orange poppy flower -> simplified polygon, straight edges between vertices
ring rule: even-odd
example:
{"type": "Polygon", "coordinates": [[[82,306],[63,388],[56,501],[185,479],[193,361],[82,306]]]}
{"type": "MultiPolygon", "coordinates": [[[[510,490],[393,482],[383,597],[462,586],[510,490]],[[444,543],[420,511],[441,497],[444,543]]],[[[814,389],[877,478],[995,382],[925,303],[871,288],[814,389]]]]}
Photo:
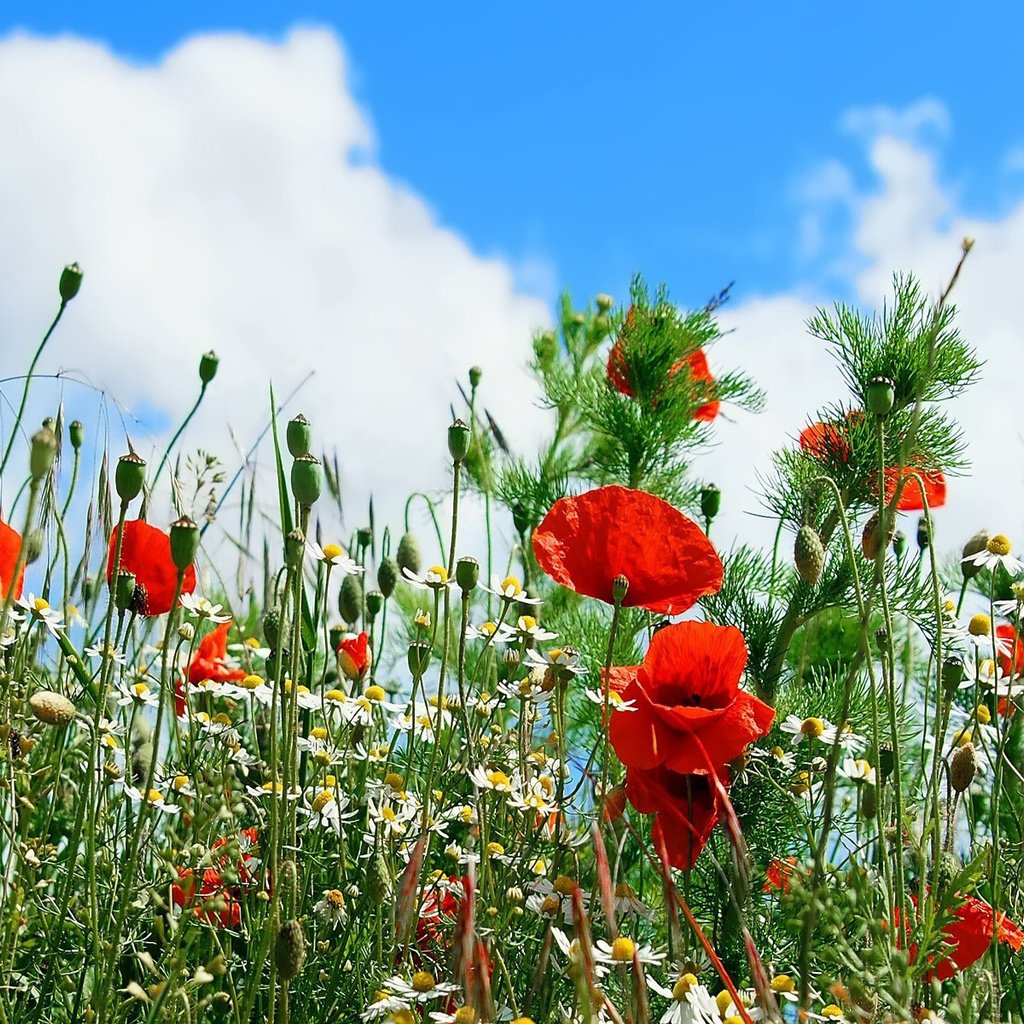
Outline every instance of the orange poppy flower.
{"type": "Polygon", "coordinates": [[[24,566],[15,581],[14,577],[23,538],[16,531],[0,520],[0,599],[6,600],[13,581],[13,598],[16,600],[22,596],[24,576],[24,566]]]}
{"type": "MultiPolygon", "coordinates": [[[[171,556],[169,535],[141,520],[125,521],[120,563],[121,570],[133,573],[136,578],[136,596],[133,606],[136,613],[149,617],[170,612],[174,598],[178,573],[171,556]]],[[[115,569],[114,563],[118,531],[116,527],[110,539],[106,577],[109,584],[115,569]]],[[[184,575],[181,594],[193,593],[196,585],[195,569],[189,565],[184,575]]]]}
{"type": "Polygon", "coordinates": [[[686,611],[702,596],[719,591],[724,573],[718,554],[699,526],[665,501],[645,492],[612,485],[557,500],[533,534],[533,550],[541,569],[557,582],[581,594],[613,604],[612,582],[621,574],[629,581],[623,606],[642,607],[657,613],[673,615],[686,611]]]}
{"type": "Polygon", "coordinates": [[[740,755],[750,743],[768,732],[775,717],[774,710],[738,687],[748,654],[741,631],[704,622],[684,621],[658,630],[653,636],[646,657],[620,692],[625,701],[633,701],[635,710],[612,715],[608,735],[619,759],[628,767],[651,769],[661,765],[677,773],[703,773],[720,768],[740,755]]]}

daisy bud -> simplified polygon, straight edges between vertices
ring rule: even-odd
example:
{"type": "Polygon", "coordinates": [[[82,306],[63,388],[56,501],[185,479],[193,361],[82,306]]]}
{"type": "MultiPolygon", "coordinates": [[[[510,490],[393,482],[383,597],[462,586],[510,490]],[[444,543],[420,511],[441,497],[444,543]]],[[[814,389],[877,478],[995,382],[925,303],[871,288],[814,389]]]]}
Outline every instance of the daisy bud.
{"type": "Polygon", "coordinates": [[[917,532],[917,543],[919,548],[922,552],[928,548],[931,542],[932,530],[930,520],[928,516],[922,515],[918,521],[917,532]]]}
{"type": "Polygon", "coordinates": [[[298,457],[293,461],[291,469],[291,483],[293,494],[301,507],[308,509],[319,499],[323,486],[323,471],[319,460],[310,454],[305,454],[298,457]]]}
{"type": "Polygon", "coordinates": [[[865,397],[865,406],[871,413],[880,418],[888,415],[892,410],[895,398],[894,384],[892,380],[883,376],[877,376],[868,381],[865,397]]]}
{"type": "Polygon", "coordinates": [[[180,639],[185,642],[191,642],[195,636],[195,628],[193,624],[188,622],[184,622],[178,627],[177,632],[180,639]]]}
{"type": "Polygon", "coordinates": [[[885,652],[889,637],[888,631],[885,626],[881,626],[876,629],[875,636],[876,643],[880,652],[884,653],[885,652]]]}
{"type": "Polygon", "coordinates": [[[125,611],[132,605],[137,587],[136,575],[122,570],[116,574],[113,583],[113,596],[115,607],[121,611],[125,611]]]}
{"type": "Polygon", "coordinates": [[[32,436],[30,450],[30,472],[33,479],[39,481],[47,475],[55,459],[58,445],[56,436],[52,429],[44,426],[32,436]]]}
{"type": "Polygon", "coordinates": [[[468,373],[471,388],[475,389],[479,386],[482,376],[482,369],[478,366],[470,367],[469,374],[468,373]]]}
{"type": "Polygon", "coordinates": [[[399,568],[397,562],[389,556],[382,559],[378,567],[377,576],[378,588],[385,599],[391,596],[394,591],[399,575],[399,568]]]}
{"type": "Polygon", "coordinates": [[[193,562],[197,553],[200,541],[200,531],[196,523],[189,516],[183,516],[171,524],[169,532],[171,556],[175,566],[183,574],[193,562]]]}
{"type": "Polygon", "coordinates": [[[468,453],[471,435],[468,425],[462,419],[457,419],[448,427],[448,446],[450,454],[454,462],[459,463],[463,461],[468,453]]]}
{"type": "MultiPolygon", "coordinates": [[[[962,558],[966,559],[970,556],[975,555],[986,549],[990,538],[989,531],[981,529],[966,542],[962,551],[962,558]]],[[[961,571],[964,579],[972,579],[981,571],[981,567],[968,562],[961,561],[961,571]]]]}
{"type": "Polygon", "coordinates": [[[820,774],[824,772],[827,768],[828,762],[824,757],[818,756],[811,759],[810,766],[811,771],[820,774]]]}
{"type": "Polygon", "coordinates": [[[301,923],[296,920],[289,920],[282,925],[277,937],[275,948],[275,964],[280,978],[286,981],[291,980],[301,971],[305,958],[305,939],[301,923]]]}
{"type": "Polygon", "coordinates": [[[373,618],[381,611],[384,601],[383,595],[380,591],[374,590],[366,593],[366,606],[368,615],[373,618]]]}
{"type": "Polygon", "coordinates": [[[73,420],[69,426],[69,431],[70,443],[75,451],[80,450],[84,442],[84,425],[78,420],[73,420]]]}
{"type": "Polygon", "coordinates": [[[970,741],[958,747],[951,760],[949,772],[950,784],[955,792],[962,793],[968,789],[977,774],[978,764],[975,747],[970,741]]]}
{"type": "Polygon", "coordinates": [[[417,642],[410,644],[407,654],[408,668],[415,678],[422,675],[430,659],[431,649],[430,644],[423,642],[417,642]]]}
{"type": "Polygon", "coordinates": [[[356,541],[358,546],[364,548],[371,548],[373,540],[373,529],[367,525],[356,530],[356,541]]]}
{"type": "Polygon", "coordinates": [[[294,568],[301,566],[305,545],[305,536],[301,529],[295,528],[285,536],[285,560],[288,565],[294,568]]]}
{"type": "Polygon", "coordinates": [[[219,364],[219,359],[214,351],[210,350],[202,355],[199,366],[199,374],[201,381],[204,386],[209,384],[215,378],[219,364]]]}
{"type": "Polygon", "coordinates": [[[402,537],[399,543],[396,554],[397,566],[414,574],[419,573],[422,563],[419,547],[415,537],[411,532],[406,532],[402,537]]]}
{"type": "Polygon", "coordinates": [[[879,745],[879,772],[880,778],[884,781],[893,773],[895,765],[894,751],[891,742],[885,741],[879,745]]]}
{"type": "Polygon", "coordinates": [[[612,580],[612,594],[613,602],[617,605],[621,605],[629,589],[629,579],[623,574],[619,574],[612,580]]]}
{"type": "Polygon", "coordinates": [[[956,692],[966,676],[962,658],[957,655],[949,655],[944,659],[942,669],[942,678],[946,697],[951,698],[956,692]]]}
{"type": "Polygon", "coordinates": [[[280,614],[275,610],[271,610],[264,615],[263,624],[263,631],[264,637],[269,647],[273,649],[278,646],[280,629],[280,614]]]}
{"type": "Polygon", "coordinates": [[[363,587],[360,575],[345,575],[340,586],[338,604],[339,612],[344,620],[351,624],[356,622],[361,616],[363,601],[363,587]]]}
{"type": "Polygon", "coordinates": [[[46,724],[59,727],[65,726],[74,719],[76,710],[75,705],[66,697],[58,693],[47,690],[38,690],[30,697],[28,703],[33,713],[38,720],[46,724]]]}
{"type": "Polygon", "coordinates": [[[721,504],[721,491],[715,484],[709,484],[702,489],[700,493],[700,503],[702,515],[708,525],[718,514],[721,504]]]}
{"type": "Polygon", "coordinates": [[[80,289],[83,273],[79,265],[75,262],[65,267],[62,272],[59,281],[59,293],[62,305],[66,304],[76,297],[80,289]]]}
{"type": "Polygon", "coordinates": [[[146,464],[144,460],[133,451],[120,457],[115,470],[115,489],[122,503],[126,505],[137,497],[144,485],[146,464]]]}
{"type": "Polygon", "coordinates": [[[286,443],[290,454],[296,459],[309,453],[311,449],[312,436],[311,423],[301,412],[289,421],[286,428],[286,443]]]}
{"type": "Polygon", "coordinates": [[[476,587],[479,580],[480,570],[479,562],[471,556],[465,556],[457,560],[455,571],[456,581],[464,594],[468,593],[476,587]]]}
{"type": "Polygon", "coordinates": [[[44,536],[41,530],[34,529],[27,534],[25,539],[26,549],[26,560],[27,564],[31,564],[38,560],[43,551],[44,543],[44,536]]]}
{"type": "Polygon", "coordinates": [[[809,585],[814,586],[820,581],[823,571],[825,559],[825,552],[819,534],[811,527],[803,524],[797,532],[794,545],[794,560],[798,574],[803,581],[809,585]]]}
{"type": "Polygon", "coordinates": [[[595,299],[598,310],[602,313],[607,313],[612,307],[614,303],[614,299],[609,295],[605,293],[599,293],[595,299]]]}
{"type": "Polygon", "coordinates": [[[901,561],[906,549],[906,539],[905,534],[901,531],[897,530],[894,536],[892,544],[894,552],[898,561],[901,561]]]}

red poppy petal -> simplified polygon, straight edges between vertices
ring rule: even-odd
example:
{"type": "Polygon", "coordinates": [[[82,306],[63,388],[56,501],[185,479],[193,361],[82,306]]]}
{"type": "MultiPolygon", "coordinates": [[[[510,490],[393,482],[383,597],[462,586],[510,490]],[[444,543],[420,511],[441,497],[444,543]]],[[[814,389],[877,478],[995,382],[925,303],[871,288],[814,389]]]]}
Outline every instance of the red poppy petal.
{"type": "Polygon", "coordinates": [[[718,768],[739,757],[750,743],[768,733],[775,716],[774,710],[749,694],[741,691],[732,703],[711,726],[695,731],[692,737],[680,736],[671,756],[665,760],[666,767],[676,772],[686,773],[709,771],[709,765],[718,768]]]}
{"type": "Polygon", "coordinates": [[[24,566],[16,581],[14,575],[22,543],[22,536],[5,523],[0,522],[0,599],[6,600],[12,581],[14,581],[13,594],[13,599],[17,600],[22,596],[24,576],[24,566]]]}
{"type": "Polygon", "coordinates": [[[608,727],[609,739],[620,761],[628,767],[651,769],[663,762],[675,736],[659,722],[647,697],[640,687],[632,684],[623,694],[624,700],[636,700],[636,710],[613,712],[608,727]]]}
{"type": "Polygon", "coordinates": [[[533,547],[539,566],[558,583],[583,594],[612,604],[612,583],[620,573],[630,581],[623,606],[644,608],[662,614],[681,614],[701,597],[721,589],[723,568],[717,553],[699,526],[668,503],[648,493],[613,485],[558,500],[533,534],[533,547]]]}
{"type": "Polygon", "coordinates": [[[1004,623],[997,626],[995,632],[997,637],[1007,641],[1010,649],[1006,654],[998,654],[999,668],[1003,675],[1016,675],[1024,671],[1024,639],[1019,636],[1012,625],[1004,623]],[[1013,662],[1013,670],[1011,674],[1011,655],[1013,662]]]}
{"type": "Polygon", "coordinates": [[[921,488],[916,478],[909,476],[915,474],[920,475],[929,509],[934,509],[945,505],[947,488],[944,474],[940,471],[926,472],[916,467],[906,466],[902,478],[897,467],[889,467],[885,472],[884,498],[887,502],[891,500],[901,479],[908,478],[901,492],[897,510],[906,512],[923,511],[924,507],[921,494],[921,488]]]}
{"type": "Polygon", "coordinates": [[[669,706],[682,705],[706,710],[724,707],[737,693],[741,676],[747,661],[747,651],[743,634],[735,627],[704,622],[686,621],[664,627],[654,634],[644,660],[642,676],[653,703],[669,706]]]}
{"type": "MultiPolygon", "coordinates": [[[[170,611],[177,586],[178,571],[171,557],[169,535],[141,520],[131,520],[124,523],[124,536],[121,553],[121,568],[136,575],[137,586],[141,587],[146,601],[139,612],[145,616],[156,616],[170,611]]],[[[118,530],[114,528],[109,545],[106,576],[109,583],[113,574],[118,530]]],[[[189,565],[184,575],[181,594],[193,593],[196,585],[195,569],[189,565]]]]}

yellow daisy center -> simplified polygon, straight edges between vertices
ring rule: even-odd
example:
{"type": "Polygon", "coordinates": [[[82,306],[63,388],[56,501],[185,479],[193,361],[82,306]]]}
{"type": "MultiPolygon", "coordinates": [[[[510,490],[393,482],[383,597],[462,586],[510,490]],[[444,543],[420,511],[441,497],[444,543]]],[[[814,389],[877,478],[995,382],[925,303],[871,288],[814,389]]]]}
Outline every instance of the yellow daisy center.
{"type": "Polygon", "coordinates": [[[499,770],[494,770],[486,773],[486,777],[488,781],[493,787],[504,786],[509,786],[510,782],[509,777],[503,772],[499,770]]]}
{"type": "Polygon", "coordinates": [[[528,632],[536,628],[537,622],[533,616],[526,615],[520,617],[518,621],[518,626],[521,631],[528,632]]]}
{"type": "Polygon", "coordinates": [[[448,578],[448,574],[446,569],[439,565],[433,565],[428,569],[427,578],[433,578],[438,582],[443,584],[447,582],[448,578]]]}
{"type": "Polygon", "coordinates": [[[808,717],[801,722],[800,730],[803,735],[815,738],[819,738],[823,735],[824,729],[824,723],[820,718],[812,717],[808,717]]]}
{"type": "Polygon", "coordinates": [[[256,689],[264,684],[264,680],[260,676],[253,674],[249,674],[242,679],[239,684],[242,688],[249,689],[256,689]]]}
{"type": "Polygon", "coordinates": [[[131,688],[136,696],[143,697],[150,692],[148,685],[140,682],[133,685],[131,688]]]}
{"type": "Polygon", "coordinates": [[[245,639],[244,644],[251,649],[259,649],[260,645],[260,641],[255,637],[249,637],[245,639]]]}
{"type": "Polygon", "coordinates": [[[340,703],[344,703],[347,699],[347,698],[344,692],[338,689],[330,689],[325,695],[325,699],[326,699],[340,703]]]}
{"type": "Polygon", "coordinates": [[[316,726],[311,730],[310,735],[313,739],[322,740],[326,740],[328,736],[328,732],[326,728],[322,726],[316,726]]]}
{"type": "Polygon", "coordinates": [[[312,807],[313,811],[319,813],[329,804],[334,801],[334,794],[332,790],[328,789],[324,789],[315,797],[312,803],[312,807]]]}
{"type": "Polygon", "coordinates": [[[503,593],[511,590],[513,594],[518,594],[521,589],[520,581],[515,577],[510,575],[503,580],[500,588],[503,593]]]}
{"type": "Polygon", "coordinates": [[[547,895],[541,903],[540,911],[542,915],[552,915],[556,913],[560,906],[560,901],[558,897],[554,895],[547,895]]]}
{"type": "Polygon", "coordinates": [[[716,995],[716,1005],[720,1015],[724,1016],[727,1010],[733,1003],[732,997],[727,989],[723,989],[716,995]]]}
{"type": "Polygon", "coordinates": [[[342,909],[345,905],[345,901],[343,893],[337,889],[332,889],[325,892],[324,897],[326,901],[336,908],[342,909]]]}
{"type": "Polygon", "coordinates": [[[327,560],[332,560],[339,557],[344,554],[344,550],[340,545],[334,544],[327,544],[322,549],[324,558],[327,560]]]}
{"type": "Polygon", "coordinates": [[[963,746],[972,741],[973,737],[972,731],[969,729],[962,729],[964,730],[959,730],[953,734],[953,742],[958,746],[963,746]]]}
{"type": "Polygon", "coordinates": [[[795,989],[795,983],[791,976],[783,974],[775,977],[771,980],[770,985],[773,992],[778,993],[792,993],[795,989]]]}
{"type": "Polygon", "coordinates": [[[631,962],[636,948],[635,943],[629,938],[621,936],[614,940],[611,949],[611,956],[614,961],[619,962],[631,962]]]}
{"type": "Polygon", "coordinates": [[[454,1015],[454,1024],[476,1024],[477,1016],[475,1009],[468,1006],[462,1006],[457,1009],[454,1015]]]}
{"type": "Polygon", "coordinates": [[[1001,534],[997,534],[989,539],[986,546],[989,553],[999,556],[1005,556],[1009,554],[1011,550],[1011,543],[1005,535],[1001,534]]]}
{"type": "Polygon", "coordinates": [[[49,603],[44,598],[36,598],[33,603],[34,610],[38,613],[46,612],[50,607],[49,603]]]}
{"type": "Polygon", "coordinates": [[[187,775],[179,774],[174,777],[172,784],[173,789],[179,792],[188,785],[189,779],[187,775]]]}
{"type": "Polygon", "coordinates": [[[672,993],[673,997],[676,1001],[682,1002],[693,988],[698,984],[698,979],[691,973],[685,973],[676,982],[673,987],[672,993]]]}
{"type": "Polygon", "coordinates": [[[412,977],[411,986],[416,992],[423,993],[431,991],[436,985],[436,981],[432,974],[426,971],[417,971],[412,977]]]}
{"type": "Polygon", "coordinates": [[[971,635],[981,637],[987,637],[991,635],[992,630],[990,617],[982,613],[979,613],[972,616],[968,625],[968,631],[971,635]]]}
{"type": "Polygon", "coordinates": [[[404,786],[404,781],[401,775],[395,772],[390,772],[385,777],[384,781],[387,786],[396,792],[403,790],[404,786]]]}
{"type": "Polygon", "coordinates": [[[490,856],[501,856],[505,854],[505,849],[503,845],[497,842],[490,842],[487,846],[487,851],[490,856]]]}
{"type": "Polygon", "coordinates": [[[991,721],[991,713],[989,708],[985,705],[979,705],[977,709],[977,718],[980,724],[989,724],[991,721]]]}
{"type": "Polygon", "coordinates": [[[577,884],[575,880],[565,875],[559,875],[554,881],[552,886],[554,891],[559,894],[565,896],[571,896],[577,884]]]}
{"type": "Polygon", "coordinates": [[[376,702],[382,702],[385,698],[385,692],[382,687],[374,684],[370,686],[364,691],[364,695],[368,700],[376,702]]]}
{"type": "Polygon", "coordinates": [[[822,1008],[821,1015],[825,1017],[840,1019],[844,1016],[843,1010],[835,1004],[830,1004],[822,1008]]]}
{"type": "Polygon", "coordinates": [[[151,803],[162,803],[164,799],[163,794],[154,789],[149,789],[146,794],[147,801],[151,803]]]}

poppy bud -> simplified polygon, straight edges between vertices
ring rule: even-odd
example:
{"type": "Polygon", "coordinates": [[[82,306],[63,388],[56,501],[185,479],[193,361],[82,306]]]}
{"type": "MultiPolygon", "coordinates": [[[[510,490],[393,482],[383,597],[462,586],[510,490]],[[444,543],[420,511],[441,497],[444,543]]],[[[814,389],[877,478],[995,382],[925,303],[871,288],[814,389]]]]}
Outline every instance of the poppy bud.
{"type": "Polygon", "coordinates": [[[80,420],[73,420],[69,426],[69,435],[72,448],[76,451],[80,450],[84,442],[84,426],[80,420]]]}
{"type": "Polygon", "coordinates": [[[431,650],[430,645],[425,642],[415,642],[409,645],[407,655],[408,667],[415,678],[421,676],[429,662],[431,650]]]}
{"type": "Polygon", "coordinates": [[[367,548],[371,547],[373,540],[373,529],[367,525],[356,530],[356,539],[358,547],[367,548]]]}
{"type": "Polygon", "coordinates": [[[32,436],[30,450],[30,472],[33,479],[38,481],[46,476],[53,464],[57,450],[57,439],[52,429],[44,426],[32,436]]]}
{"type": "Polygon", "coordinates": [[[944,688],[947,698],[951,698],[965,678],[964,662],[959,655],[949,655],[944,659],[942,669],[942,677],[944,688]]]}
{"type": "Polygon", "coordinates": [[[479,562],[471,556],[465,556],[457,560],[455,571],[456,581],[464,594],[473,590],[479,581],[480,569],[479,562]]]}
{"type": "Polygon", "coordinates": [[[906,539],[905,534],[901,531],[897,530],[894,536],[892,544],[894,552],[898,561],[902,561],[906,548],[906,539]]]}
{"type": "Polygon", "coordinates": [[[625,808],[626,798],[626,788],[620,785],[610,789],[602,801],[603,813],[603,819],[608,822],[614,822],[621,818],[625,808]]]}
{"type": "Polygon", "coordinates": [[[707,524],[710,524],[712,520],[716,517],[720,509],[721,501],[721,493],[719,488],[715,484],[710,484],[701,489],[700,496],[701,512],[707,524]]]}
{"type": "Polygon", "coordinates": [[[204,386],[210,383],[216,375],[219,364],[219,359],[214,351],[210,350],[202,355],[199,366],[199,374],[201,381],[204,386]]]}
{"type": "Polygon", "coordinates": [[[544,331],[533,338],[533,347],[536,360],[538,365],[542,371],[547,372],[553,364],[558,353],[559,343],[556,335],[551,331],[544,331]]]}
{"type": "Polygon", "coordinates": [[[916,537],[919,550],[923,551],[927,549],[931,542],[932,531],[929,517],[923,514],[919,519],[917,529],[917,533],[916,537]]]}
{"type": "Polygon", "coordinates": [[[289,920],[282,925],[277,937],[275,948],[275,963],[279,977],[286,981],[293,979],[301,971],[305,958],[305,938],[301,923],[296,920],[289,920]]]}
{"type": "Polygon", "coordinates": [[[137,583],[135,574],[123,570],[117,573],[113,581],[113,595],[115,607],[121,611],[128,610],[134,598],[137,583]]]}
{"type": "Polygon", "coordinates": [[[399,571],[397,562],[389,556],[382,559],[378,567],[377,576],[378,588],[386,600],[394,591],[398,579],[399,571]]]}
{"type": "Polygon", "coordinates": [[[870,412],[880,418],[888,415],[893,408],[895,397],[894,385],[892,380],[883,376],[877,376],[870,379],[867,386],[865,405],[870,412]]]}
{"type": "Polygon", "coordinates": [[[472,366],[469,371],[469,379],[471,388],[475,389],[479,386],[482,376],[482,369],[478,366],[472,366]]]}
{"type": "Polygon", "coordinates": [[[38,690],[30,697],[28,703],[33,713],[38,720],[46,724],[59,727],[65,726],[74,718],[76,710],[75,705],[66,697],[58,693],[47,690],[38,690]]]}
{"type": "MultiPolygon", "coordinates": [[[[981,529],[966,542],[962,551],[962,557],[966,559],[971,555],[975,555],[987,548],[990,536],[987,530],[981,529]]],[[[964,579],[972,579],[981,571],[981,567],[968,562],[961,561],[961,571],[964,579]]]]}
{"type": "Polygon", "coordinates": [[[953,790],[958,793],[962,793],[966,791],[974,780],[978,770],[978,761],[973,743],[968,742],[957,748],[951,760],[949,773],[950,781],[953,790]]]}
{"type": "Polygon", "coordinates": [[[286,428],[286,443],[290,454],[296,459],[309,453],[311,449],[312,437],[311,423],[301,412],[289,421],[286,428]]]}
{"type": "Polygon", "coordinates": [[[522,504],[517,502],[512,508],[513,523],[516,530],[520,535],[524,535],[529,531],[530,525],[530,521],[525,509],[522,504]]]}
{"type": "Polygon", "coordinates": [[[887,531],[887,535],[883,544],[877,511],[869,518],[865,524],[861,540],[861,545],[864,556],[869,560],[873,561],[877,558],[879,553],[892,539],[893,531],[891,525],[887,531]]]}
{"type": "Polygon", "coordinates": [[[320,462],[312,455],[307,453],[298,457],[293,461],[291,469],[291,484],[293,493],[300,506],[308,509],[317,501],[321,493],[323,485],[323,472],[320,462]]]}
{"type": "Polygon", "coordinates": [[[183,574],[194,561],[200,542],[200,532],[196,523],[187,516],[183,516],[171,524],[169,532],[171,556],[175,566],[183,574]]]}
{"type": "Polygon", "coordinates": [[[344,620],[349,623],[354,623],[360,618],[363,602],[363,588],[360,575],[345,575],[340,586],[338,604],[339,612],[344,620]]]}
{"type": "Polygon", "coordinates": [[[83,582],[82,589],[82,593],[83,597],[86,602],[90,601],[96,592],[96,577],[92,574],[88,574],[83,582]]]}
{"type": "Polygon", "coordinates": [[[59,280],[59,293],[62,304],[66,304],[76,297],[80,289],[83,273],[79,265],[75,262],[64,267],[59,280]]]}
{"type": "Polygon", "coordinates": [[[377,590],[373,590],[366,593],[366,606],[368,615],[372,618],[378,614],[383,606],[384,600],[383,594],[377,590]]]}
{"type": "Polygon", "coordinates": [[[629,585],[629,579],[623,574],[619,574],[612,580],[612,597],[615,605],[621,605],[628,591],[629,585]]]}
{"type": "Polygon", "coordinates": [[[305,546],[305,537],[303,531],[297,528],[293,528],[285,537],[285,560],[288,565],[294,568],[300,566],[302,562],[305,546]]]}
{"type": "Polygon", "coordinates": [[[448,427],[448,446],[450,454],[454,462],[458,463],[463,461],[468,453],[471,434],[468,426],[462,419],[457,419],[448,427]]]}
{"type": "Polygon", "coordinates": [[[268,645],[273,649],[278,646],[281,621],[280,616],[277,610],[271,610],[264,615],[263,624],[263,635],[268,645]]]}
{"type": "Polygon", "coordinates": [[[607,313],[612,307],[614,303],[614,299],[609,295],[605,293],[599,293],[595,299],[598,310],[602,313],[607,313]]]}
{"type": "Polygon", "coordinates": [[[870,821],[876,817],[877,811],[877,797],[876,786],[869,784],[864,784],[862,788],[861,801],[861,810],[863,818],[870,821]]]}
{"type": "Polygon", "coordinates": [[[884,781],[893,773],[895,766],[895,761],[892,743],[887,741],[880,744],[879,749],[879,772],[880,778],[884,781]]]}
{"type": "Polygon", "coordinates": [[[26,555],[26,563],[31,564],[38,560],[43,551],[44,541],[44,536],[41,530],[34,529],[27,534],[25,539],[26,555]]]}
{"type": "Polygon", "coordinates": [[[825,552],[819,534],[811,527],[807,525],[802,525],[797,533],[794,546],[794,560],[798,574],[805,583],[812,586],[817,584],[821,580],[825,559],[825,552]]]}
{"type": "Polygon", "coordinates": [[[410,532],[406,532],[402,537],[397,548],[396,557],[398,566],[414,574],[419,572],[422,564],[420,551],[415,536],[410,532]]]}
{"type": "Polygon", "coordinates": [[[115,470],[115,489],[123,504],[127,504],[136,498],[141,491],[144,484],[146,464],[144,460],[133,451],[120,457],[115,470]]]}

